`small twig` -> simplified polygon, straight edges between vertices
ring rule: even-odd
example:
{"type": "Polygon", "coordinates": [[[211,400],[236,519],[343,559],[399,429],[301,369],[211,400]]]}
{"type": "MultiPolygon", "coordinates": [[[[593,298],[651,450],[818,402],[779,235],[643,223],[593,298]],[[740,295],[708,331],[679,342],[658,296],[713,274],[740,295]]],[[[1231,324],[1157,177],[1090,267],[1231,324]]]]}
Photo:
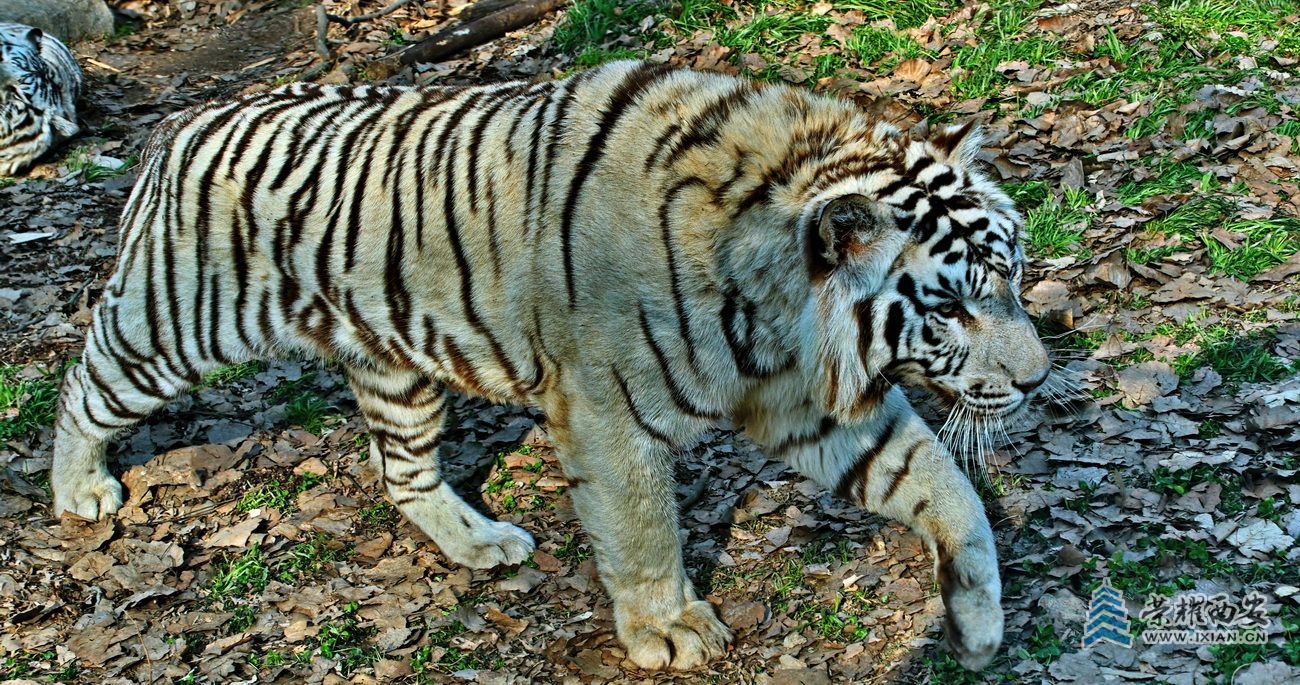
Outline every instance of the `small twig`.
{"type": "Polygon", "coordinates": [[[351,26],[360,23],[383,17],[412,2],[414,0],[397,0],[380,10],[352,17],[344,17],[330,14],[326,15],[329,21],[347,26],[351,26]]]}
{"type": "Polygon", "coordinates": [[[317,21],[316,44],[316,49],[318,53],[324,61],[328,61],[332,60],[332,56],[327,39],[327,35],[329,20],[329,16],[326,12],[323,4],[315,6],[315,12],[317,21]]]}
{"type": "Polygon", "coordinates": [[[712,474],[712,467],[705,467],[696,481],[684,495],[679,505],[679,511],[684,512],[698,502],[706,491],[709,483],[709,479],[712,474]]]}

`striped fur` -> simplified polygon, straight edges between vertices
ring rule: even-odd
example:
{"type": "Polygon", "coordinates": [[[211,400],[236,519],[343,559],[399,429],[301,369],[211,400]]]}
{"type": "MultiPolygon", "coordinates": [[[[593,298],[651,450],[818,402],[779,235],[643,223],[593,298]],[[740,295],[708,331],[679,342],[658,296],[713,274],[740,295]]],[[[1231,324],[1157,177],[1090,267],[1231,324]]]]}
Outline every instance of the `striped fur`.
{"type": "Polygon", "coordinates": [[[77,133],[75,103],[81,89],[82,74],[71,52],[56,38],[37,29],[19,24],[0,22],[0,174],[11,175],[23,170],[56,143],[77,133]]]}
{"type": "Polygon", "coordinates": [[[893,383],[924,384],[967,410],[999,415],[1019,408],[1046,371],[1045,354],[1019,304],[1018,218],[1001,192],[970,167],[978,138],[963,127],[915,141],[844,103],[795,90],[634,62],[618,62],[553,83],[513,83],[466,89],[293,86],[187,110],[162,122],[143,155],[140,178],[122,221],[119,263],[93,316],[84,356],[63,384],[53,472],[55,509],[93,518],[117,511],[122,491],[103,463],[105,442],[220,365],[296,352],[341,360],[371,430],[384,481],[396,505],[455,561],[475,566],[520,562],[533,547],[527,532],[482,518],[441,480],[437,459],[446,388],[543,408],[614,605],[617,629],[635,664],[689,669],[722,652],[731,634],[694,592],[682,566],[671,474],[673,454],[723,419],[740,425],[772,454],[857,503],[911,524],[935,549],[954,649],[967,666],[987,664],[1002,637],[998,573],[990,527],[972,486],[893,383]]]}

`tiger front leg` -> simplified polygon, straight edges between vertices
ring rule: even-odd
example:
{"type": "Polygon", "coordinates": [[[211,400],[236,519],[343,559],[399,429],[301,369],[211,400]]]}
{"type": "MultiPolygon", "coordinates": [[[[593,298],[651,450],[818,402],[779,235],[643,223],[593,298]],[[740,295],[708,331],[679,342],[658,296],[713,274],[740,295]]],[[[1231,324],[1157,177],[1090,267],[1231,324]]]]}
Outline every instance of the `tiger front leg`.
{"type": "Polygon", "coordinates": [[[678,511],[671,473],[671,449],[659,439],[646,434],[639,421],[624,413],[596,412],[572,413],[570,424],[552,421],[552,437],[570,483],[569,490],[575,509],[592,541],[600,576],[612,599],[617,633],[632,662],[643,669],[691,669],[723,654],[733,635],[708,602],[699,600],[685,572],[678,529],[678,511]]]}
{"type": "Polygon", "coordinates": [[[866,509],[905,523],[924,539],[932,551],[946,611],[945,624],[948,643],[961,664],[971,670],[981,670],[992,660],[1003,639],[1003,614],[1000,603],[1001,587],[994,539],[983,505],[969,480],[897,389],[882,397],[878,408],[860,421],[841,425],[806,407],[804,413],[788,412],[778,426],[769,426],[757,436],[794,467],[866,509]]]}

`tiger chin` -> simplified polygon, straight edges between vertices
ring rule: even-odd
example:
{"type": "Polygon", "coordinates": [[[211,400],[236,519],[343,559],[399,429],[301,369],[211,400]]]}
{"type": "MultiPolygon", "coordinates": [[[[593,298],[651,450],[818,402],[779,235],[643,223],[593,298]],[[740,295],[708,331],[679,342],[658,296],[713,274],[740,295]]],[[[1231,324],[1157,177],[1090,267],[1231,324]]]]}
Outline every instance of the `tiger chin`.
{"type": "Polygon", "coordinates": [[[340,360],[372,436],[372,452],[392,502],[452,560],[475,568],[522,562],[535,547],[527,531],[480,515],[443,480],[438,461],[448,388],[542,409],[613,606],[618,636],[637,667],[691,669],[723,654],[733,634],[692,588],[683,565],[672,476],[673,456],[721,421],[738,425],[770,454],[855,503],[910,525],[932,549],[946,607],[947,638],[961,663],[975,670],[990,662],[1002,640],[999,574],[990,524],[969,481],[891,379],[930,387],[983,413],[1010,413],[1025,403],[1048,373],[1047,356],[1018,300],[1023,257],[1018,244],[1019,219],[1007,197],[973,167],[980,138],[968,125],[915,140],[848,103],[784,87],[636,62],[615,62],[559,81],[462,88],[332,87],[298,84],[186,110],[162,122],[146,146],[138,182],[123,214],[118,263],[92,316],[84,354],[62,384],[52,472],[54,511],[101,519],[119,510],[123,491],[105,464],[105,443],[220,366],[290,352],[340,360]]]}

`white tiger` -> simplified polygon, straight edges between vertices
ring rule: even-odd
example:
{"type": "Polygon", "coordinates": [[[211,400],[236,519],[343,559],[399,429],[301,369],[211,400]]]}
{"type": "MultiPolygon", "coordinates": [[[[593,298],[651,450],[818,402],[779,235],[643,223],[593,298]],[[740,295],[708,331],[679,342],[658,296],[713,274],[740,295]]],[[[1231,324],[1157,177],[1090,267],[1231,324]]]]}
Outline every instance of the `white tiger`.
{"type": "Polygon", "coordinates": [[[694,590],[683,568],[671,474],[674,454],[723,420],[742,426],[761,446],[846,499],[911,525],[934,550],[952,645],[963,665],[987,665],[1001,641],[1000,585],[992,531],[975,490],[896,385],[926,387],[969,415],[1003,417],[1026,405],[1049,374],[1046,353],[1018,300],[1023,258],[1011,201],[973,165],[979,135],[964,126],[913,139],[847,103],[787,88],[642,63],[616,62],[552,83],[510,83],[470,88],[323,87],[305,83],[193,108],[162,122],[142,155],[140,179],[124,214],[117,267],[94,313],[84,355],[63,383],[52,473],[54,509],[92,518],[112,515],[122,504],[122,489],[105,464],[105,443],[222,365],[294,351],[341,360],[373,438],[373,452],[393,502],[453,560],[475,567],[522,562],[535,546],[527,531],[485,517],[450,488],[438,467],[448,388],[542,408],[613,605],[616,627],[632,661],[645,668],[692,668],[723,652],[732,634],[694,590]]]}
{"type": "Polygon", "coordinates": [[[79,132],[75,104],[82,87],[82,72],[68,48],[56,38],[36,28],[16,23],[0,23],[0,174],[12,175],[22,171],[59,141],[74,136],[79,132]]]}

